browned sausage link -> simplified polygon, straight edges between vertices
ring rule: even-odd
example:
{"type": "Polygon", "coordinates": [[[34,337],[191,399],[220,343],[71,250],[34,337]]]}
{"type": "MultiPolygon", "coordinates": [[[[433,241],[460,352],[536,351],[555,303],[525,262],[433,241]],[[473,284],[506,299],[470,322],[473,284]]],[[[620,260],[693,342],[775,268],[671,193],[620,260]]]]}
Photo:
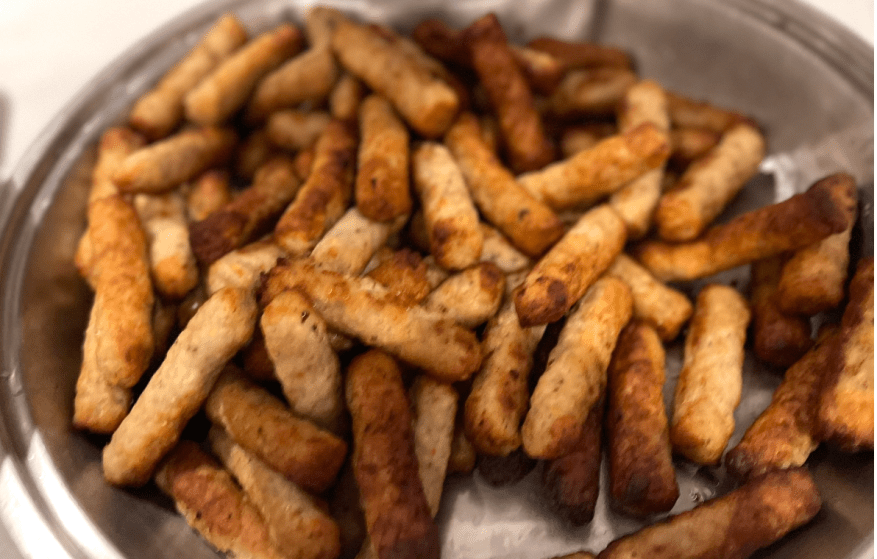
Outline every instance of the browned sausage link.
{"type": "Polygon", "coordinates": [[[346,455],[347,446],[344,441],[309,421],[296,416],[281,400],[235,371],[226,371],[219,379],[205,402],[205,410],[210,420],[223,428],[235,442],[298,485],[307,490],[319,493],[326,489],[333,483],[346,455]]]}
{"type": "Polygon", "coordinates": [[[782,202],[757,209],[741,215],[724,224],[710,227],[700,239],[684,243],[671,243],[659,241],[646,241],[633,250],[633,255],[657,277],[665,281],[690,280],[708,276],[731,268],[809,245],[830,235],[844,231],[852,222],[856,204],[854,179],[846,173],[837,173],[818,181],[805,192],[782,202]]]}
{"type": "Polygon", "coordinates": [[[297,193],[301,184],[295,174],[293,160],[281,155],[270,159],[257,171],[252,185],[219,210],[212,213],[201,221],[190,224],[189,231],[193,252],[203,265],[211,264],[226,254],[246,244],[267,230],[297,193]]]}
{"type": "Polygon", "coordinates": [[[196,45],[165,74],[155,87],[138,100],[132,109],[129,118],[131,126],[141,131],[153,140],[166,136],[182,119],[184,111],[183,101],[187,93],[197,86],[199,82],[247,41],[248,35],[241,21],[233,13],[227,13],[217,20],[196,45]]]}
{"type": "Polygon", "coordinates": [[[817,243],[803,248],[793,254],[784,264],[777,289],[777,305],[784,311],[812,315],[834,308],[840,304],[844,297],[850,261],[850,242],[854,224],[851,220],[849,227],[842,232],[830,236],[817,243]]]}
{"type": "Polygon", "coordinates": [[[359,114],[361,139],[358,156],[358,167],[355,185],[355,193],[356,205],[363,215],[377,221],[389,221],[407,214],[411,211],[412,201],[409,183],[409,135],[407,129],[388,101],[378,95],[372,95],[363,100],[359,114]]]}
{"type": "Polygon", "coordinates": [[[353,171],[355,163],[357,138],[355,131],[349,123],[333,120],[328,125],[316,143],[314,160],[308,177],[293,201],[282,214],[275,228],[274,234],[276,242],[292,255],[301,255],[312,249],[323,235],[345,212],[352,196],[353,171]]]}
{"type": "Polygon", "coordinates": [[[759,359],[776,366],[787,367],[793,364],[809,350],[813,343],[810,336],[811,328],[809,317],[798,314],[792,314],[781,311],[778,304],[778,284],[784,259],[780,256],[754,262],[751,267],[750,294],[753,317],[753,348],[759,359]]]}
{"type": "Polygon", "coordinates": [[[593,518],[599,491],[599,478],[601,459],[601,433],[604,416],[605,399],[601,397],[588,414],[578,442],[572,452],[546,463],[543,472],[542,484],[547,496],[549,507],[566,521],[577,526],[590,522],[593,518]]]}
{"type": "Polygon", "coordinates": [[[806,469],[797,468],[778,472],[772,472],[753,480],[724,496],[708,502],[692,510],[647,527],[613,542],[598,555],[598,559],[631,559],[648,557],[652,559],[691,559],[705,557],[721,557],[725,559],[744,559],[759,549],[776,541],[792,530],[810,521],[821,508],[821,499],[814,481],[806,469]]]}
{"type": "Polygon", "coordinates": [[[823,440],[828,440],[846,451],[857,451],[873,449],[874,433],[874,353],[873,349],[874,329],[874,263],[873,256],[860,261],[849,287],[849,298],[841,323],[842,331],[833,351],[820,402],[818,433],[823,440]]]}
{"type": "Polygon", "coordinates": [[[468,379],[481,365],[481,347],[474,333],[455,324],[452,320],[418,306],[406,306],[369,278],[354,277],[319,269],[312,263],[303,259],[276,266],[267,276],[262,299],[265,304],[282,291],[288,289],[298,289],[307,295],[311,304],[330,327],[350,336],[354,336],[375,347],[379,347],[407,362],[423,369],[440,380],[455,382],[468,379]]]}
{"type": "Polygon", "coordinates": [[[267,526],[256,508],[224,468],[211,456],[202,450],[196,442],[182,440],[169,454],[156,473],[155,480],[160,489],[174,500],[176,507],[190,525],[218,550],[231,553],[239,557],[250,557],[262,559],[283,559],[271,542],[267,526]]]}
{"type": "Polygon", "coordinates": [[[614,67],[631,68],[631,61],[629,55],[624,51],[616,48],[585,42],[579,42],[563,41],[558,39],[546,37],[539,37],[528,42],[528,47],[551,54],[560,61],[568,69],[578,68],[601,67],[605,66],[614,67]]]}
{"type": "Polygon", "coordinates": [[[453,154],[464,176],[472,197],[486,220],[502,231],[516,247],[531,257],[539,256],[563,235],[563,224],[554,212],[519,185],[512,174],[499,160],[483,139],[477,118],[472,113],[464,113],[455,122],[445,137],[445,143],[453,154]]]}
{"type": "Polygon", "coordinates": [[[672,460],[667,418],[663,398],[665,352],[660,339],[654,328],[646,323],[636,321],[629,324],[621,333],[608,373],[608,408],[606,424],[610,479],[610,490],[615,504],[625,512],[639,517],[670,510],[680,495],[672,460]]]}
{"type": "Polygon", "coordinates": [[[347,371],[346,397],[352,420],[353,442],[353,467],[360,492],[360,497],[370,538],[379,559],[439,559],[438,530],[432,518],[420,478],[415,453],[410,404],[403,385],[400,370],[392,357],[378,350],[372,350],[354,359],[347,371]]]}
{"type": "Polygon", "coordinates": [[[112,177],[120,192],[128,193],[143,192],[157,193],[168,191],[197,176],[205,170],[226,160],[237,142],[237,134],[230,129],[212,126],[204,126],[195,128],[188,128],[168,137],[140,148],[126,157],[115,170],[112,177]]]}
{"type": "Polygon", "coordinates": [[[489,14],[472,23],[463,33],[463,40],[468,46],[474,68],[497,114],[511,165],[516,172],[531,171],[542,167],[554,159],[554,148],[545,133],[540,115],[535,108],[533,95],[516,61],[501,25],[494,14],[489,14]]]}
{"type": "Polygon", "coordinates": [[[820,391],[824,377],[830,365],[831,352],[836,342],[836,335],[830,334],[788,369],[780,386],[775,390],[771,402],[746,431],[741,441],[725,455],[725,463],[728,470],[738,478],[756,476],[771,470],[802,466],[818,444],[815,429],[820,391]]]}

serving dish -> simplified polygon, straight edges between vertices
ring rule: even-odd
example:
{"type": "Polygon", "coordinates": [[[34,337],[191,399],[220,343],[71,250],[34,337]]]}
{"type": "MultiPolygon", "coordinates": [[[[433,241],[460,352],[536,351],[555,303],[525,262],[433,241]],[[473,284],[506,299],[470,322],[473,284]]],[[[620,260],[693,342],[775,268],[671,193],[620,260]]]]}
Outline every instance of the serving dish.
{"type": "MultiPolygon", "coordinates": [[[[102,129],[120,120],[129,106],[223,11],[233,10],[255,32],[285,18],[300,20],[306,3],[274,0],[235,1],[208,4],[181,17],[118,59],[79,94],[20,162],[0,200],[0,356],[2,360],[0,391],[0,494],[6,495],[0,507],[4,523],[24,557],[136,558],[178,556],[210,559],[217,556],[175,513],[171,503],[152,489],[118,491],[103,483],[100,465],[101,440],[70,429],[71,406],[90,294],[72,266],[72,255],[82,229],[87,182],[95,142],[102,129]]],[[[863,194],[863,216],[855,251],[873,253],[873,50],[832,22],[795,2],[678,0],[608,1],[541,0],[523,3],[483,0],[459,4],[438,1],[415,4],[377,0],[369,2],[327,2],[361,18],[386,23],[405,31],[422,18],[437,15],[460,27],[487,11],[496,11],[514,40],[545,34],[592,40],[623,47],[634,54],[640,75],[657,79],[668,88],[750,114],[766,127],[770,154],[756,185],[736,206],[765,203],[806,187],[816,174],[841,166],[856,176],[863,194]]],[[[544,558],[583,547],[597,551],[617,534],[634,529],[636,524],[610,514],[602,501],[595,522],[578,530],[567,530],[541,512],[526,478],[517,488],[491,489],[477,479],[450,479],[441,517],[445,557],[544,558]]],[[[853,558],[873,556],[873,457],[838,455],[821,448],[809,463],[825,499],[824,509],[811,525],[761,553],[761,557],[800,557],[806,555],[853,558]]],[[[748,364],[747,392],[736,418],[743,429],[766,403],[780,377],[748,364]]],[[[721,471],[683,471],[679,511],[724,490],[721,471]]]]}

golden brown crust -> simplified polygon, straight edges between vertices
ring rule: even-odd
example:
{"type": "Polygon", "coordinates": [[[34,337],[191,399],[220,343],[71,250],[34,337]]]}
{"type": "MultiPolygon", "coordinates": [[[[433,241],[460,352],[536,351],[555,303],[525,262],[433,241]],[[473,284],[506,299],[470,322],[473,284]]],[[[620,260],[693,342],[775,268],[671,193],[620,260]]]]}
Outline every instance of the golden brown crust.
{"type": "Polygon", "coordinates": [[[607,66],[612,67],[631,67],[631,60],[629,54],[623,50],[602,45],[580,41],[566,41],[549,37],[539,37],[530,41],[527,45],[530,48],[550,54],[560,61],[567,69],[583,68],[607,66]]]}
{"type": "Polygon", "coordinates": [[[159,461],[178,441],[184,427],[200,408],[224,366],[252,336],[256,319],[257,305],[250,291],[228,288],[215,293],[198,310],[177,338],[144,390],[103,451],[103,469],[106,480],[115,485],[142,485],[148,481],[159,461]]]}
{"type": "Polygon", "coordinates": [[[136,102],[129,115],[129,121],[132,126],[154,140],[166,136],[181,121],[184,113],[183,99],[199,82],[237,49],[247,41],[248,35],[245,28],[234,14],[228,13],[220,17],[195,46],[164,75],[156,86],[144,95],[136,102]]]}
{"type": "Polygon", "coordinates": [[[409,184],[409,134],[404,124],[398,117],[389,102],[377,95],[371,95],[362,101],[359,112],[361,142],[358,155],[358,166],[355,187],[355,198],[357,207],[364,216],[381,222],[390,221],[411,212],[412,202],[409,184]]]}
{"type": "Polygon", "coordinates": [[[275,111],[293,107],[305,101],[319,100],[328,95],[338,79],[339,69],[328,45],[313,46],[308,50],[292,57],[268,73],[257,83],[246,108],[246,118],[248,122],[253,123],[263,120],[275,111]]]}
{"type": "Polygon", "coordinates": [[[376,252],[387,243],[388,239],[402,227],[407,220],[407,215],[400,216],[393,221],[385,222],[375,221],[365,216],[354,206],[349,208],[333,226],[329,229],[312,250],[310,257],[324,268],[343,273],[358,275],[365,269],[376,252]]]}
{"type": "Polygon", "coordinates": [[[407,248],[403,248],[397,251],[387,248],[388,255],[380,261],[377,266],[368,272],[368,277],[387,288],[389,294],[403,305],[410,306],[418,304],[426,298],[432,289],[427,276],[427,265],[419,253],[407,248]]]}
{"type": "Polygon", "coordinates": [[[641,238],[648,230],[651,224],[653,214],[661,195],[663,176],[663,171],[659,169],[654,169],[635,179],[611,195],[608,203],[624,221],[627,227],[629,239],[641,238]]]}
{"type": "Polygon", "coordinates": [[[627,514],[645,516],[671,510],[680,494],[672,460],[667,417],[663,399],[665,353],[659,337],[653,327],[643,322],[633,321],[621,333],[608,372],[608,409],[606,419],[610,490],[615,505],[627,514]]]}
{"type": "Polygon", "coordinates": [[[110,127],[101,136],[98,146],[97,160],[91,174],[91,185],[89,190],[88,203],[107,196],[118,194],[119,190],[113,179],[117,169],[128,156],[143,147],[147,141],[143,136],[126,127],[110,127]]]}
{"type": "Polygon", "coordinates": [[[724,209],[743,187],[756,173],[765,153],[765,139],[755,127],[745,123],[740,123],[732,127],[724,133],[717,146],[706,155],[691,164],[673,189],[661,197],[655,215],[658,236],[667,241],[687,241],[696,238],[724,209]]]}
{"type": "Polygon", "coordinates": [[[291,109],[277,110],[269,116],[265,125],[265,130],[270,141],[276,146],[294,152],[308,149],[314,145],[332,118],[328,112],[315,110],[305,111],[291,109]]]}
{"type": "Polygon", "coordinates": [[[706,102],[695,100],[673,92],[668,92],[669,109],[671,121],[674,127],[689,127],[709,130],[721,134],[736,124],[743,122],[753,123],[750,118],[738,112],[710,104],[706,102]]]}
{"type": "Polygon", "coordinates": [[[541,376],[531,397],[530,407],[521,429],[523,446],[528,455],[535,458],[554,459],[570,452],[581,434],[587,413],[603,393],[606,383],[606,372],[620,331],[628,321],[632,312],[632,298],[626,284],[614,278],[604,276],[595,283],[571,312],[562,330],[557,344],[551,352],[545,372],[541,376]]]}
{"type": "Polygon", "coordinates": [[[468,379],[481,364],[481,347],[474,333],[457,325],[452,321],[418,306],[410,307],[398,302],[375,282],[323,270],[304,260],[277,265],[267,276],[262,301],[267,301],[284,289],[298,289],[307,295],[312,306],[326,321],[329,326],[346,334],[358,338],[368,345],[381,348],[411,364],[420,367],[440,380],[452,382],[468,379]]]}
{"type": "Polygon", "coordinates": [[[413,129],[427,137],[436,137],[443,133],[450,124],[458,109],[460,101],[455,91],[423,65],[421,61],[409,55],[399,46],[373,29],[345,20],[337,26],[332,41],[334,51],[340,62],[348,71],[362,80],[372,89],[388,99],[413,129]]]}
{"type": "Polygon", "coordinates": [[[472,103],[470,89],[471,84],[464,82],[462,78],[448,69],[444,64],[426,52],[411,37],[399,33],[386,25],[371,24],[370,28],[374,30],[385,39],[399,49],[416,64],[427,70],[432,77],[446,83],[454,92],[459,100],[458,105],[460,110],[466,110],[472,103]]]}
{"type": "Polygon", "coordinates": [[[98,366],[96,351],[96,333],[98,329],[101,306],[93,304],[91,311],[83,345],[83,359],[77,380],[74,407],[73,426],[78,429],[84,429],[99,433],[112,433],[126,416],[131,405],[132,395],[130,390],[110,383],[102,376],[98,366]]]}
{"type": "Polygon", "coordinates": [[[236,287],[253,290],[257,285],[261,274],[270,270],[283,255],[283,251],[274,243],[267,239],[247,244],[226,254],[211,264],[207,270],[206,283],[206,290],[208,294],[212,294],[225,287],[236,287]]]}
{"type": "Polygon", "coordinates": [[[466,400],[464,416],[466,435],[480,453],[499,456],[504,456],[521,446],[520,424],[527,411],[529,395],[529,378],[533,363],[533,354],[544,330],[541,326],[526,328],[520,327],[514,307],[509,299],[495,317],[488,322],[482,343],[485,358],[481,368],[474,377],[471,390],[466,400]]]}
{"type": "Polygon", "coordinates": [[[227,371],[219,378],[205,403],[205,410],[210,420],[224,429],[233,440],[291,481],[307,490],[319,493],[328,488],[334,481],[346,455],[347,445],[344,441],[307,420],[295,416],[283,402],[265,390],[233,371],[227,371]]]}
{"type": "Polygon", "coordinates": [[[291,409],[296,415],[305,418],[330,431],[337,432],[343,412],[342,383],[339,360],[329,341],[325,322],[313,309],[303,295],[295,291],[287,291],[280,294],[264,307],[260,321],[267,351],[270,356],[276,378],[280,382],[283,393],[291,409]]]}
{"type": "Polygon", "coordinates": [[[323,235],[345,212],[352,196],[353,181],[357,140],[355,132],[348,123],[332,120],[321,135],[315,147],[314,161],[308,177],[292,202],[282,214],[274,229],[274,240],[291,255],[300,256],[312,249],[323,235]]]}
{"type": "Polygon", "coordinates": [[[693,305],[685,294],[670,287],[654,278],[648,271],[623,252],[615,260],[605,273],[623,280],[631,290],[634,303],[634,317],[649,323],[655,327],[662,340],[667,341],[675,339],[693,312],[693,305]]]}
{"type": "Polygon", "coordinates": [[[438,312],[452,319],[463,327],[474,328],[484,323],[496,314],[502,302],[506,287],[505,274],[495,265],[488,262],[482,262],[449,277],[433,290],[422,303],[426,309],[438,312]]]}
{"type": "Polygon", "coordinates": [[[760,208],[741,215],[724,224],[711,227],[697,240],[684,243],[670,243],[659,241],[647,241],[634,248],[633,255],[658,278],[664,281],[690,280],[707,276],[757,260],[767,258],[812,244],[830,235],[844,231],[852,223],[856,204],[854,179],[846,173],[838,173],[821,179],[804,192],[782,202],[760,208]]]}
{"type": "Polygon", "coordinates": [[[746,431],[741,441],[725,455],[725,464],[732,475],[741,478],[757,476],[771,470],[802,466],[819,443],[815,430],[817,419],[820,390],[827,371],[830,366],[831,353],[836,341],[836,336],[829,336],[787,369],[782,382],[774,392],[771,402],[746,431]]]}
{"type": "Polygon", "coordinates": [[[447,63],[461,67],[471,67],[471,58],[467,47],[462,41],[462,32],[451,27],[442,20],[434,18],[427,18],[417,24],[411,33],[411,37],[424,51],[438,59],[447,63]]]}
{"type": "Polygon", "coordinates": [[[475,21],[462,32],[462,40],[468,48],[473,66],[497,116],[511,167],[517,172],[525,172],[541,168],[554,159],[554,148],[545,133],[540,116],[535,108],[532,93],[508,43],[500,22],[494,14],[488,14],[475,21]]]}
{"type": "Polygon", "coordinates": [[[184,96],[184,107],[186,119],[204,125],[215,125],[227,120],[243,106],[261,78],[278,66],[286,59],[299,51],[303,44],[303,36],[300,30],[293,25],[284,23],[255,37],[223,61],[184,96]]]}
{"type": "Polygon", "coordinates": [[[849,288],[849,299],[843,315],[840,336],[834,345],[831,367],[827,369],[819,405],[818,432],[820,438],[851,452],[873,449],[874,431],[874,313],[874,261],[872,256],[859,261],[849,288]]]}
{"type": "Polygon", "coordinates": [[[186,214],[189,221],[201,221],[213,212],[217,211],[230,202],[232,198],[229,173],[222,169],[211,169],[202,174],[193,181],[185,194],[186,202],[186,214]]]}
{"type": "Polygon", "coordinates": [[[454,270],[467,268],[479,260],[483,246],[483,238],[479,223],[479,217],[469,190],[460,169],[449,151],[442,144],[427,142],[420,145],[413,153],[413,185],[420,199],[423,210],[422,214],[426,227],[430,252],[440,266],[454,270]]]}
{"type": "Polygon", "coordinates": [[[309,148],[298,152],[293,159],[294,160],[296,173],[300,180],[304,183],[308,178],[313,168],[316,154],[315,149],[315,145],[309,148]]]}
{"type": "Polygon", "coordinates": [[[561,62],[549,53],[526,47],[511,45],[512,53],[526,80],[534,92],[540,93],[544,95],[550,95],[562,80],[566,70],[561,62]]]}
{"type": "MultiPolygon", "coordinates": [[[[438,59],[455,66],[469,68],[473,65],[469,49],[463,41],[463,32],[449,26],[439,19],[428,18],[418,23],[412,31],[411,37],[424,51],[438,59]]],[[[535,90],[545,94],[549,94],[563,77],[564,66],[550,54],[532,49],[510,44],[514,59],[530,86],[535,90]]]]}
{"type": "Polygon", "coordinates": [[[484,143],[477,118],[472,113],[464,113],[455,122],[445,137],[445,142],[459,165],[474,200],[485,219],[505,234],[514,245],[529,256],[536,258],[563,235],[563,224],[550,208],[519,186],[510,171],[505,168],[490,148],[484,143]]]}
{"type": "Polygon", "coordinates": [[[586,291],[610,265],[623,248],[626,238],[626,230],[624,224],[614,211],[605,204],[584,214],[579,220],[549,251],[529,272],[522,286],[514,295],[515,305],[521,324],[525,326],[550,323],[559,319],[583,296],[586,291]]]}
{"type": "MultiPolygon", "coordinates": [[[[610,196],[609,203],[626,224],[629,238],[639,238],[646,234],[651,227],[653,215],[661,195],[665,169],[661,166],[646,173],[635,179],[610,196]]],[[[670,130],[665,90],[654,80],[641,80],[628,88],[617,108],[617,115],[619,130],[624,131],[630,130],[643,123],[651,122],[666,133],[670,130]]]]}
{"type": "Polygon", "coordinates": [[[547,100],[545,110],[555,117],[568,118],[579,118],[585,116],[599,117],[613,114],[622,102],[629,88],[635,85],[638,79],[635,73],[625,68],[609,67],[598,67],[589,69],[568,71],[547,100]]]}
{"type": "Polygon", "coordinates": [[[110,381],[129,388],[137,383],[152,354],[153,340],[149,334],[154,296],[149,275],[146,237],[134,208],[118,194],[97,200],[89,206],[91,260],[89,276],[95,295],[103,309],[101,318],[105,328],[98,340],[98,355],[110,381]]]}
{"type": "Polygon", "coordinates": [[[618,125],[618,129],[623,132],[647,122],[653,123],[661,130],[667,132],[670,128],[666,93],[659,83],[650,79],[643,79],[638,81],[628,89],[616,109],[618,125]]]}
{"type": "Polygon", "coordinates": [[[287,156],[279,155],[269,160],[259,168],[250,187],[244,190],[225,206],[209,215],[203,220],[190,224],[189,229],[193,252],[203,265],[209,265],[234,250],[242,247],[265,232],[300,189],[301,184],[295,174],[293,162],[287,156]]]}
{"type": "Polygon", "coordinates": [[[211,448],[241,485],[249,499],[261,514],[266,524],[270,540],[284,556],[305,559],[335,559],[340,554],[340,539],[338,525],[317,503],[310,495],[233,441],[228,435],[214,426],[209,433],[211,448]]]}
{"type": "Polygon", "coordinates": [[[671,128],[669,132],[672,149],[670,157],[670,162],[674,167],[683,169],[696,160],[705,155],[716,146],[721,138],[721,133],[704,128],[684,126],[671,128]]]}
{"type": "Polygon", "coordinates": [[[602,461],[602,450],[601,437],[604,418],[605,400],[602,396],[591,408],[584,422],[579,438],[570,452],[545,464],[542,477],[542,486],[546,494],[548,505],[553,512],[572,525],[580,526],[590,522],[593,518],[599,493],[600,466],[602,461]]]}
{"type": "Polygon", "coordinates": [[[518,177],[518,182],[535,197],[556,209],[568,209],[582,205],[592,204],[618,190],[631,180],[663,164],[669,155],[669,141],[666,134],[650,123],[645,123],[629,131],[605,139],[590,149],[580,152],[569,158],[549,165],[542,170],[524,174],[518,177]]]}
{"type": "Polygon", "coordinates": [[[821,508],[821,499],[816,486],[806,469],[797,468],[766,474],[754,479],[728,494],[708,502],[694,509],[669,518],[614,541],[598,555],[598,559],[631,559],[647,557],[654,559],[692,559],[700,557],[721,557],[725,559],[745,559],[757,550],[778,540],[789,532],[811,520],[821,508]]]}
{"type": "Polygon", "coordinates": [[[562,153],[564,158],[569,158],[579,152],[593,147],[602,140],[615,134],[619,131],[615,122],[595,122],[580,124],[572,124],[564,127],[561,133],[560,143],[562,153]]]}
{"type": "Polygon", "coordinates": [[[143,192],[157,193],[167,191],[195,177],[207,169],[225,160],[229,155],[237,140],[236,135],[231,129],[208,126],[186,129],[166,138],[138,149],[126,157],[115,170],[112,177],[120,192],[128,193],[143,192]]]}
{"type": "Polygon", "coordinates": [[[178,190],[162,194],[139,194],[134,197],[134,204],[149,244],[149,258],[153,281],[156,291],[167,299],[173,301],[181,299],[196,286],[200,279],[197,263],[190,244],[185,199],[178,190]]]}
{"type": "Polygon", "coordinates": [[[360,80],[345,71],[338,79],[329,96],[329,109],[333,118],[345,121],[355,121],[358,117],[362,101],[366,94],[366,88],[360,80]]]}
{"type": "Polygon", "coordinates": [[[147,241],[134,208],[117,194],[96,200],[89,205],[89,228],[87,232],[90,248],[86,274],[95,293],[83,347],[83,361],[76,387],[73,424],[77,427],[100,433],[113,433],[127,413],[131,402],[131,389],[140,379],[150,362],[154,348],[152,317],[154,297],[148,262],[147,241]]]}
{"type": "Polygon", "coordinates": [[[795,312],[807,315],[812,315],[837,307],[842,301],[844,297],[850,258],[849,245],[853,227],[852,223],[845,231],[829,236],[815,244],[803,248],[792,254],[783,266],[776,297],[778,306],[787,313],[795,312]]]}
{"type": "Polygon", "coordinates": [[[400,369],[390,356],[376,349],[356,357],[347,370],[346,397],[351,414],[353,431],[353,464],[371,542],[379,558],[409,558],[414,559],[439,558],[438,530],[432,518],[420,478],[414,444],[411,408],[402,382],[400,369]]]}
{"type": "Polygon", "coordinates": [[[799,360],[810,348],[813,344],[809,317],[799,314],[789,314],[779,309],[778,285],[783,264],[784,257],[774,257],[754,262],[751,266],[750,287],[750,296],[753,318],[752,338],[754,352],[761,360],[776,366],[787,367],[799,360]]]}
{"type": "Polygon", "coordinates": [[[684,359],[675,390],[670,437],[674,451],[699,464],[714,464],[719,461],[734,430],[734,411],[739,403],[742,390],[742,371],[746,330],[751,316],[747,302],[734,288],[719,284],[710,284],[700,290],[685,343],[684,359]]]}
{"type": "Polygon", "coordinates": [[[232,553],[242,559],[279,559],[283,557],[272,544],[264,521],[258,511],[225,470],[209,455],[202,451],[196,443],[182,440],[169,454],[156,473],[156,484],[174,500],[176,506],[188,523],[219,551],[232,553]]]}

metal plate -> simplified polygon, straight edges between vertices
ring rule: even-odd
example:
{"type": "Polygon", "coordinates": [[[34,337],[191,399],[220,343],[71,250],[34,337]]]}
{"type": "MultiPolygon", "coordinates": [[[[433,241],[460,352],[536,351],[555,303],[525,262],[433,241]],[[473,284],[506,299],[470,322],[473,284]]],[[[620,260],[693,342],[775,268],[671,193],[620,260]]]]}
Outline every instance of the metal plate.
{"type": "MultiPolygon", "coordinates": [[[[175,513],[169,501],[150,488],[134,491],[113,489],[102,481],[99,450],[106,441],[71,430],[72,401],[90,295],[72,266],[72,255],[84,224],[84,206],[94,145],[102,129],[120,120],[131,103],[199,38],[222,11],[234,10],[254,32],[285,18],[300,19],[304,3],[260,0],[213,3],[186,15],[127,53],[82,91],[19,164],[0,201],[0,490],[0,516],[24,557],[127,558],[181,557],[215,559],[216,555],[175,513]]],[[[459,27],[487,11],[496,11],[514,40],[543,34],[588,39],[624,47],[634,53],[641,76],[657,78],[667,88],[751,114],[766,127],[771,154],[759,179],[730,212],[779,198],[806,187],[813,174],[842,167],[856,174],[865,202],[856,251],[873,253],[873,50],[845,30],[793,1],[623,0],[541,0],[525,2],[494,0],[408,2],[329,2],[365,19],[383,22],[405,30],[424,17],[438,14],[459,27]]],[[[579,530],[568,530],[545,514],[534,494],[532,476],[512,488],[492,489],[475,477],[450,479],[440,518],[445,558],[484,557],[534,559],[582,548],[598,551],[616,535],[634,529],[637,524],[612,514],[601,500],[595,522],[579,530]]],[[[873,556],[873,455],[841,455],[820,448],[809,462],[826,504],[814,522],[757,556],[775,558],[814,556],[852,559],[873,556]]],[[[749,362],[743,406],[737,411],[738,437],[767,402],[779,375],[749,362]]],[[[693,470],[679,464],[683,495],[676,510],[692,507],[695,501],[725,491],[721,471],[693,470]]],[[[746,270],[736,270],[727,279],[744,280],[746,270]]]]}

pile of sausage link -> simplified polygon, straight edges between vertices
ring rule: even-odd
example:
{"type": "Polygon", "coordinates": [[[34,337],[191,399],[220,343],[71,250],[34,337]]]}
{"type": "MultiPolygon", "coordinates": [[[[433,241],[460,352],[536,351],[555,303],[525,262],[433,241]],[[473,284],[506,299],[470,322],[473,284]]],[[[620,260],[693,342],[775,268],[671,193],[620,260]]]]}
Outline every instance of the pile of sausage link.
{"type": "Polygon", "coordinates": [[[812,519],[822,503],[804,462],[822,441],[848,453],[873,448],[873,258],[859,261],[848,284],[857,190],[850,175],[827,176],[793,198],[713,224],[757,170],[767,146],[758,124],[742,114],[687,98],[635,74],[629,54],[614,48],[542,37],[523,45],[510,44],[496,15],[487,14],[460,31],[430,18],[408,35],[350,19],[332,8],[311,8],[301,29],[287,22],[252,37],[233,14],[226,14],[132,107],[126,122],[104,132],[98,148],[83,235],[74,262],[94,292],[74,404],[74,426],[111,437],[102,454],[106,481],[121,487],[157,482],[194,528],[219,550],[253,558],[439,557],[439,538],[435,520],[446,475],[478,471],[493,484],[512,483],[541,461],[545,499],[563,520],[582,525],[594,516],[604,435],[612,506],[639,519],[668,512],[680,496],[673,460],[726,465],[740,485],[693,510],[663,519],[611,543],[598,557],[745,557],[812,519]],[[788,370],[771,403],[733,449],[727,449],[740,399],[747,332],[759,360],[788,370]],[[686,328],[684,358],[670,414],[664,409],[665,347],[686,328]],[[683,283],[751,263],[751,292],[709,282],[690,301],[683,283]],[[844,318],[811,336],[811,317],[836,308],[844,318]],[[211,424],[201,440],[183,438],[184,428],[199,413],[211,424]]]}

